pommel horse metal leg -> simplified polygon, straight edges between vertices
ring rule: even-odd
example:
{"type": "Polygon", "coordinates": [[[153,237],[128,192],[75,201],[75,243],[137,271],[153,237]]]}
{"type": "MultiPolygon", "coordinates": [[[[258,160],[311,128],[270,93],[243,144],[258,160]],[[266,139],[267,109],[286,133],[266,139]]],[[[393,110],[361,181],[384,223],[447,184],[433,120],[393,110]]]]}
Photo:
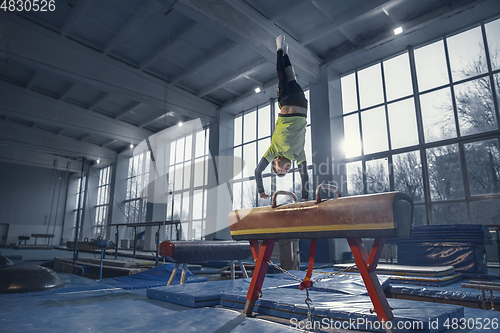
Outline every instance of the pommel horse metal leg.
{"type": "Polygon", "coordinates": [[[384,321],[386,322],[392,320],[394,317],[383,290],[375,273],[376,268],[382,251],[385,239],[381,238],[376,238],[369,255],[360,238],[347,238],[350,247],[358,269],[363,280],[373,305],[378,318],[380,322],[384,321]]]}
{"type": "Polygon", "coordinates": [[[254,259],[257,258],[257,259],[250,286],[247,295],[247,299],[245,307],[242,313],[247,316],[251,316],[256,302],[258,299],[267,271],[268,265],[273,249],[276,240],[264,240],[259,250],[258,241],[250,241],[251,246],[254,259]]]}

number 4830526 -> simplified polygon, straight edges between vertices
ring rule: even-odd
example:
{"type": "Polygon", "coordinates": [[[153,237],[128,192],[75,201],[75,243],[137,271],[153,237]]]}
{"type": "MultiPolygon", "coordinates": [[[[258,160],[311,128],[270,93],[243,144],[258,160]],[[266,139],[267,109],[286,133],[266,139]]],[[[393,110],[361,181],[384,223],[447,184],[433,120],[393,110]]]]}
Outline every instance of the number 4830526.
{"type": "Polygon", "coordinates": [[[42,12],[51,11],[55,11],[56,7],[55,6],[55,0],[3,0],[0,6],[0,10],[12,12],[21,12],[38,11],[42,12]]]}

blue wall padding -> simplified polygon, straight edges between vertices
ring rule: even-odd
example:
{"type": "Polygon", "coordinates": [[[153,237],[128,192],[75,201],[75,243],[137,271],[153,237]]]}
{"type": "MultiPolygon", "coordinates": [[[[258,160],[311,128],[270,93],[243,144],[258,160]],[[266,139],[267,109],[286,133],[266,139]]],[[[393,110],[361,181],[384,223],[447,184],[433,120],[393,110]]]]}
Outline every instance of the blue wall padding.
{"type": "Polygon", "coordinates": [[[488,228],[482,225],[460,224],[455,225],[433,225],[415,226],[412,228],[411,237],[391,239],[387,239],[386,243],[428,242],[474,242],[474,243],[487,245],[492,244],[492,237],[488,230],[488,228]]]}
{"type": "Polygon", "coordinates": [[[177,262],[200,262],[224,260],[241,260],[246,259],[252,256],[250,245],[248,241],[198,241],[191,241],[187,242],[178,241],[174,242],[171,242],[175,244],[175,250],[172,259],[177,262]]]}
{"type": "Polygon", "coordinates": [[[467,224],[463,225],[433,225],[417,226],[413,227],[411,237],[407,238],[391,239],[387,240],[387,243],[394,243],[398,245],[398,264],[403,265],[426,266],[454,266],[456,271],[467,274],[478,274],[478,278],[487,273],[486,254],[484,245],[492,244],[492,239],[491,235],[486,227],[482,225],[474,225],[467,224]]]}
{"type": "MultiPolygon", "coordinates": [[[[106,285],[126,289],[133,289],[150,288],[167,285],[170,276],[175,266],[173,263],[166,263],[162,265],[139,273],[115,278],[103,279],[101,282],[106,285]]],[[[207,278],[200,278],[193,274],[187,268],[186,273],[186,283],[192,283],[208,281],[207,278]]],[[[173,283],[178,285],[180,282],[182,269],[179,267],[173,283]]]]}
{"type": "MultiPolygon", "coordinates": [[[[206,282],[202,283],[167,286],[147,289],[147,296],[150,298],[191,307],[197,307],[219,305],[220,301],[220,297],[223,292],[247,292],[252,279],[248,278],[246,279],[226,280],[206,282]]],[[[288,280],[265,279],[262,289],[289,287],[293,287],[298,288],[298,283],[288,280]]]]}
{"type": "Polygon", "coordinates": [[[457,272],[477,273],[486,274],[487,270],[484,245],[471,242],[420,242],[418,243],[410,242],[398,244],[398,264],[403,265],[428,266],[454,266],[457,272]]]}
{"type": "MultiPolygon", "coordinates": [[[[399,320],[404,323],[413,322],[423,322],[424,328],[418,332],[437,333],[447,329],[443,325],[446,319],[464,318],[464,309],[460,306],[395,299],[389,299],[389,303],[393,310],[396,325],[399,320]],[[433,328],[428,324],[437,321],[437,329],[433,328]]],[[[309,295],[312,300],[311,312],[313,316],[319,316],[328,318],[335,322],[339,322],[362,319],[372,323],[378,320],[375,314],[371,314],[372,304],[369,297],[333,294],[322,292],[309,291],[309,295]]],[[[296,318],[300,320],[305,319],[307,314],[307,307],[304,302],[307,294],[303,291],[292,289],[272,289],[263,291],[263,295],[256,303],[255,312],[287,319],[296,318]]],[[[246,293],[226,293],[221,296],[221,305],[238,309],[242,309],[246,301],[246,293]]],[[[370,329],[369,324],[365,324],[366,327],[359,327],[360,331],[370,329]]],[[[398,333],[408,333],[416,331],[401,329],[398,333]]],[[[382,329],[374,329],[370,331],[386,332],[382,329]]]]}
{"type": "MultiPolygon", "coordinates": [[[[482,294],[480,290],[466,288],[462,288],[461,284],[469,281],[460,281],[449,285],[437,287],[429,286],[424,287],[401,284],[395,284],[391,283],[390,287],[388,288],[388,292],[395,294],[416,296],[421,297],[427,297],[440,299],[454,301],[464,301],[481,302],[482,294]]],[[[500,304],[500,291],[495,291],[493,292],[495,304],[500,304]]],[[[489,292],[486,292],[487,302],[490,302],[489,292]]]]}
{"type": "Polygon", "coordinates": [[[473,241],[479,244],[492,244],[492,237],[488,230],[488,228],[483,225],[458,224],[456,225],[437,225],[415,226],[412,230],[411,238],[416,240],[416,238],[428,241],[434,240],[443,241],[473,241]]]}

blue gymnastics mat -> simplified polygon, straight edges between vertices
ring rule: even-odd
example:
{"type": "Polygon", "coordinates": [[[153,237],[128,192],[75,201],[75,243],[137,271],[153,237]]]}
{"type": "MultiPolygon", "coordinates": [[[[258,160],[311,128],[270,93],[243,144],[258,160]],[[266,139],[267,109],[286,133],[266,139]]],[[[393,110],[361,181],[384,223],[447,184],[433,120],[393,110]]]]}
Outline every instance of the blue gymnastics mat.
{"type": "MultiPolygon", "coordinates": [[[[171,274],[174,269],[175,265],[174,263],[166,263],[162,265],[139,273],[119,277],[100,280],[102,283],[106,285],[124,289],[142,289],[162,286],[166,286],[171,274]]],[[[186,271],[186,283],[194,283],[207,281],[207,277],[199,277],[191,273],[188,268],[186,271]]],[[[179,284],[181,279],[182,269],[178,269],[174,279],[173,284],[179,284]]]]}
{"type": "MultiPolygon", "coordinates": [[[[245,292],[245,296],[251,281],[250,277],[245,279],[226,280],[205,282],[192,284],[174,285],[147,289],[146,295],[150,298],[176,304],[192,307],[200,307],[218,305],[220,304],[220,297],[223,292],[245,292]]],[[[266,279],[262,289],[293,287],[298,288],[299,283],[290,280],[272,279],[266,279]]]]}
{"type": "MultiPolygon", "coordinates": [[[[191,307],[198,307],[220,305],[220,298],[222,293],[241,292],[247,292],[250,285],[251,279],[246,279],[226,280],[192,284],[176,285],[147,289],[146,295],[150,298],[191,307]]],[[[323,280],[314,284],[311,290],[352,295],[368,295],[360,274],[344,274],[323,280]]],[[[280,274],[264,280],[262,290],[278,288],[289,288],[298,289],[299,282],[284,274],[280,274]]],[[[384,289],[389,286],[389,278],[386,276],[378,276],[380,283],[384,289]]],[[[305,272],[297,271],[290,271],[295,275],[302,278],[305,276],[305,272]]],[[[327,276],[328,274],[321,273],[319,274],[313,274],[313,279],[327,276]]]]}
{"type": "MultiPolygon", "coordinates": [[[[328,268],[324,269],[319,269],[313,270],[313,273],[311,277],[311,281],[314,281],[318,279],[322,279],[321,281],[315,282],[310,290],[357,295],[368,295],[365,285],[360,274],[358,273],[349,273],[343,272],[342,274],[334,275],[330,275],[334,272],[334,268],[328,268]]],[[[390,285],[390,276],[378,274],[377,277],[384,291],[390,285]]],[[[287,274],[274,274],[270,276],[273,279],[278,279],[294,281],[297,281],[287,274]]],[[[302,271],[290,270],[289,272],[299,278],[304,279],[306,272],[302,271]]],[[[266,280],[269,275],[266,275],[266,280]]]]}
{"type": "MultiPolygon", "coordinates": [[[[465,288],[460,287],[462,283],[468,283],[470,280],[462,280],[452,284],[438,287],[430,286],[420,286],[404,284],[391,284],[387,291],[396,295],[408,295],[412,296],[436,298],[437,299],[462,301],[481,302],[482,298],[482,294],[480,290],[465,288]]],[[[494,303],[496,304],[500,304],[500,291],[493,291],[494,303]]],[[[490,293],[486,291],[486,302],[490,304],[490,293]]]]}
{"type": "Polygon", "coordinates": [[[270,333],[293,332],[304,332],[290,326],[262,320],[257,318],[252,318],[242,315],[240,311],[236,311],[222,308],[199,308],[167,315],[161,318],[162,322],[167,323],[176,323],[168,326],[168,332],[196,333],[201,332],[207,333],[212,332],[251,333],[270,333]]]}
{"type": "MultiPolygon", "coordinates": [[[[321,325],[326,322],[332,328],[345,328],[346,323],[354,323],[348,329],[365,330],[376,332],[385,332],[384,328],[379,325],[376,313],[371,313],[372,305],[370,298],[365,296],[334,294],[324,292],[310,291],[309,295],[312,300],[311,311],[315,321],[321,325]]],[[[389,303],[393,310],[395,318],[393,322],[394,327],[401,325],[399,333],[421,332],[432,333],[444,332],[447,328],[443,325],[448,321],[464,318],[464,308],[460,306],[395,299],[389,299],[389,303]]],[[[299,322],[307,318],[307,307],[305,303],[306,292],[294,289],[282,288],[278,290],[276,289],[263,290],[263,295],[256,303],[254,310],[260,314],[273,316],[299,322]]],[[[238,309],[243,309],[246,302],[246,293],[234,293],[222,293],[221,300],[222,306],[238,309]]]]}

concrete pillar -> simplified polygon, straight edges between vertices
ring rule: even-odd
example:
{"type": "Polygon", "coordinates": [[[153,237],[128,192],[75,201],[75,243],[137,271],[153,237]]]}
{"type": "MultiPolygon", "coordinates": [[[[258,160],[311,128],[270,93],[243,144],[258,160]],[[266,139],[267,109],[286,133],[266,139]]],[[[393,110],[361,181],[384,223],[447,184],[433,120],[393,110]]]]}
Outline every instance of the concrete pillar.
{"type": "MultiPolygon", "coordinates": [[[[314,169],[314,187],[323,182],[329,182],[337,185],[343,193],[346,189],[342,189],[343,176],[345,177],[344,153],[341,148],[341,143],[343,139],[342,106],[340,84],[340,75],[336,72],[325,65],[321,66],[321,77],[319,82],[310,86],[310,111],[312,131],[311,135],[313,156],[312,157],[312,162],[314,169]]],[[[322,193],[326,198],[328,193],[322,193]]],[[[332,193],[327,196],[332,198],[332,193]]]]}
{"type": "MultiPolygon", "coordinates": [[[[312,131],[311,130],[312,149],[313,153],[312,160],[314,175],[313,184],[314,188],[322,182],[329,183],[336,185],[344,196],[347,192],[346,181],[345,156],[341,146],[344,136],[343,125],[340,74],[324,65],[320,67],[321,74],[320,81],[310,87],[310,111],[312,131]]],[[[342,252],[350,251],[347,242],[341,239],[330,240],[330,252],[335,261],[341,260],[342,252]]],[[[332,198],[335,194],[322,191],[322,198],[332,198]]]]}
{"type": "MultiPolygon", "coordinates": [[[[112,194],[110,197],[110,215],[108,218],[108,223],[112,224],[117,223],[124,223],[126,219],[123,212],[125,211],[125,203],[127,187],[127,183],[129,160],[131,156],[131,150],[117,155],[113,173],[114,173],[114,183],[112,183],[112,194]]],[[[119,235],[120,239],[127,239],[126,235],[127,227],[119,227],[119,235]]],[[[110,239],[115,240],[116,227],[112,227],[110,230],[110,239]]],[[[118,244],[119,248],[122,244],[118,244]]]]}
{"type": "Polygon", "coordinates": [[[210,124],[210,153],[212,158],[212,162],[209,166],[208,193],[206,234],[208,239],[231,239],[227,217],[232,208],[232,193],[229,184],[229,180],[233,178],[233,163],[234,155],[233,151],[234,139],[234,115],[221,111],[218,116],[217,120],[210,124]]]}

